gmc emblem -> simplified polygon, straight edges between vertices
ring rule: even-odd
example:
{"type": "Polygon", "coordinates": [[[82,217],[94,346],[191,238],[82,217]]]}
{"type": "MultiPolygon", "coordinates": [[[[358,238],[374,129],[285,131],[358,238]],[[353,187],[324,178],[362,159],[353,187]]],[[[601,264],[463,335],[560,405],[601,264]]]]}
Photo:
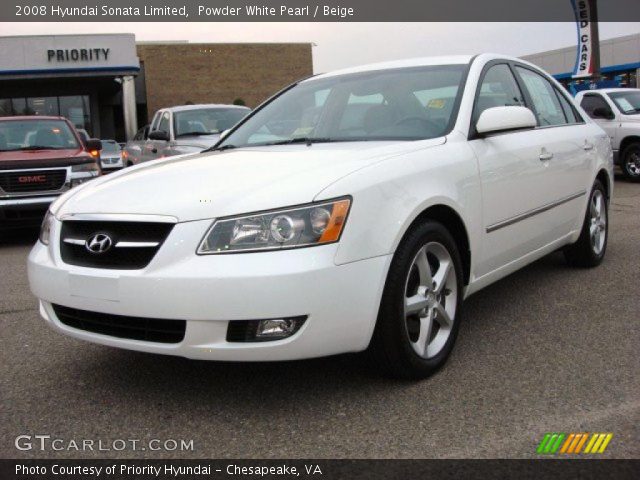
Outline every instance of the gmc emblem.
{"type": "Polygon", "coordinates": [[[22,176],[18,177],[18,183],[42,183],[46,182],[46,176],[44,175],[33,175],[29,176],[22,176]]]}

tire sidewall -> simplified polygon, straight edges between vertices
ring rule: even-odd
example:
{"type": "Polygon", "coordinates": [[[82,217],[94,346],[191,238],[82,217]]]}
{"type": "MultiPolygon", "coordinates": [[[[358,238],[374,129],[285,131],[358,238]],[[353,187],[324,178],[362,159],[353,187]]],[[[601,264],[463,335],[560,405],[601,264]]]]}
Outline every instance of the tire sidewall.
{"type": "Polygon", "coordinates": [[[628,146],[624,151],[622,157],[622,162],[621,167],[624,173],[627,178],[633,181],[640,181],[640,174],[634,174],[628,170],[628,165],[631,154],[635,152],[640,155],[640,144],[635,143],[628,146]]]}
{"type": "Polygon", "coordinates": [[[600,181],[596,179],[589,196],[589,202],[587,206],[584,223],[584,230],[583,234],[585,234],[589,245],[589,251],[595,264],[599,264],[603,259],[605,255],[608,243],[609,225],[610,220],[609,215],[609,202],[604,187],[600,181]],[[592,248],[589,228],[590,222],[590,208],[593,197],[596,190],[599,190],[603,196],[606,222],[605,235],[605,240],[600,254],[596,254],[592,248]]]}
{"type": "Polygon", "coordinates": [[[410,376],[422,376],[430,374],[443,364],[451,352],[459,329],[463,301],[464,285],[461,259],[454,240],[445,227],[438,223],[429,221],[417,226],[407,235],[397,250],[392,263],[385,287],[385,293],[379,319],[386,327],[386,334],[392,336],[392,341],[400,351],[398,361],[405,364],[408,371],[413,372],[410,376]],[[404,307],[406,280],[415,256],[420,248],[432,240],[443,245],[451,256],[456,275],[457,291],[457,304],[452,330],[444,346],[438,354],[428,359],[418,356],[411,345],[404,316],[404,307]]]}

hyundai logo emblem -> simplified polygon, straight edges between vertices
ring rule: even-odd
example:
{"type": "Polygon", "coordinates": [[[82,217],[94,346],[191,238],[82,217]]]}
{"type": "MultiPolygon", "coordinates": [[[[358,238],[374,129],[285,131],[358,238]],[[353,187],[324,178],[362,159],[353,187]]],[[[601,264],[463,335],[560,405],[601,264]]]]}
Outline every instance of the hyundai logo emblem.
{"type": "Polygon", "coordinates": [[[97,233],[92,236],[86,241],[85,246],[87,250],[91,253],[96,254],[101,254],[106,252],[113,246],[113,242],[110,236],[106,234],[102,233],[97,233]]]}

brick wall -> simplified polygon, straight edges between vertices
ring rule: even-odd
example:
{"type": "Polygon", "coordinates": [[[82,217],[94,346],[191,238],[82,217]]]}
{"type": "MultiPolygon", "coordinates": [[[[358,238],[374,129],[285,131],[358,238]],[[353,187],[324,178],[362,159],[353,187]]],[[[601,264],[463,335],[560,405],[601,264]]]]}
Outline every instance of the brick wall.
{"type": "Polygon", "coordinates": [[[254,107],[285,86],[297,80],[313,74],[311,44],[200,44],[187,43],[183,44],[137,44],[137,53],[144,65],[149,119],[160,108],[189,103],[230,103],[241,97],[249,107],[254,107]]]}

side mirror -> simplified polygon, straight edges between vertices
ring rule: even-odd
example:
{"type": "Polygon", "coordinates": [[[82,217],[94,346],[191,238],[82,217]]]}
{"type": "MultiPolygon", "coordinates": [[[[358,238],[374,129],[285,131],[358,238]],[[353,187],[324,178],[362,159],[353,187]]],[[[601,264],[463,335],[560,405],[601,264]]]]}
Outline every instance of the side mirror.
{"type": "Polygon", "coordinates": [[[169,133],[165,131],[161,130],[156,130],[149,133],[148,138],[151,140],[169,141],[170,140],[169,133]]]}
{"type": "Polygon", "coordinates": [[[611,120],[615,118],[615,116],[611,110],[605,107],[598,107],[593,110],[592,114],[593,118],[599,118],[604,119],[611,120]]]}
{"type": "Polygon", "coordinates": [[[92,138],[85,141],[87,150],[92,151],[98,151],[102,150],[102,142],[98,139],[92,138]]]}
{"type": "Polygon", "coordinates": [[[519,106],[490,107],[482,112],[476,124],[476,132],[481,135],[536,127],[537,123],[536,119],[532,111],[525,107],[519,106]]]}

